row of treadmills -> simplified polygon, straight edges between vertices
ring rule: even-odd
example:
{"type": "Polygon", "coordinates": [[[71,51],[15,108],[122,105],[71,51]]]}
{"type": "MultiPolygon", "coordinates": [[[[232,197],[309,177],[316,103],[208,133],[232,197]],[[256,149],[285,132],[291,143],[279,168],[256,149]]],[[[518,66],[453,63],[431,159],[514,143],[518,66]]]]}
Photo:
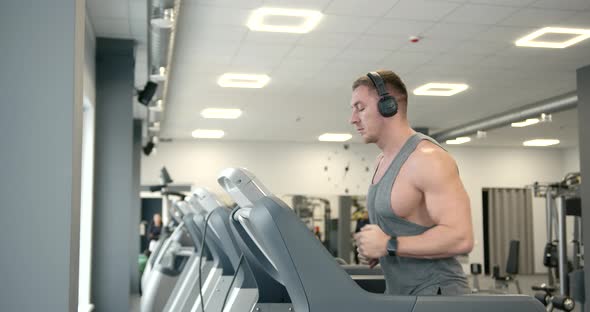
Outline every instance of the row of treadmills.
{"type": "Polygon", "coordinates": [[[149,258],[141,281],[142,287],[141,312],[172,311],[200,312],[335,311],[341,312],[384,311],[418,312],[437,311],[520,312],[545,311],[541,303],[531,297],[518,295],[502,296],[477,296],[473,295],[452,297],[436,296],[392,296],[371,292],[359,285],[351,276],[351,272],[339,264],[286,204],[268,191],[253,174],[246,169],[224,169],[217,181],[237,204],[233,210],[221,204],[213,194],[203,189],[194,189],[192,195],[174,204],[174,215],[180,225],[166,238],[160,240],[156,249],[149,258]]]}

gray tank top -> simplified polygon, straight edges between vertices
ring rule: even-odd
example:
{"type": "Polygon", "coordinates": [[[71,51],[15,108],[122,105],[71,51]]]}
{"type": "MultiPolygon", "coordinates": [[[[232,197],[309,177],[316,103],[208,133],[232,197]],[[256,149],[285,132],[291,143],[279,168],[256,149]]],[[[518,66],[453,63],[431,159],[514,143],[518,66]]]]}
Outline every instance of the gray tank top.
{"type": "MultiPolygon", "coordinates": [[[[384,256],[380,260],[386,283],[386,294],[399,295],[458,295],[470,293],[470,289],[461,265],[456,258],[430,259],[424,259],[384,256]]],[[[391,206],[391,193],[393,185],[403,165],[422,140],[428,140],[435,144],[441,146],[433,139],[420,133],[416,133],[408,139],[394,159],[379,182],[370,186],[367,201],[370,222],[379,226],[387,235],[399,237],[419,235],[431,228],[429,228],[408,221],[395,215],[391,206]]]]}

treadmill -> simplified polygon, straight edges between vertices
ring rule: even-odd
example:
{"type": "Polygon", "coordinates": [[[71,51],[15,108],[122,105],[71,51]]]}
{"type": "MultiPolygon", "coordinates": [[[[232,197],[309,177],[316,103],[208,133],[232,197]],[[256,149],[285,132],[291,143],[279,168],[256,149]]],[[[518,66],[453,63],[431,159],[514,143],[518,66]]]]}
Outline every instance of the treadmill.
{"type": "Polygon", "coordinates": [[[186,301],[189,295],[187,292],[194,283],[198,282],[199,274],[207,275],[213,267],[213,257],[208,250],[201,250],[202,228],[195,221],[196,218],[202,218],[208,213],[200,209],[196,209],[190,202],[190,197],[186,201],[178,202],[178,207],[186,212],[182,217],[183,222],[194,243],[193,250],[185,269],[183,270],[167,300],[164,307],[161,311],[184,311],[183,307],[187,304],[186,301]]]}
{"type": "Polygon", "coordinates": [[[161,247],[154,260],[150,269],[145,276],[142,276],[142,295],[140,303],[140,312],[160,312],[166,303],[175,286],[175,285],[194,252],[194,245],[189,235],[185,224],[182,220],[183,215],[189,212],[183,211],[177,201],[173,206],[175,210],[172,215],[179,224],[169,237],[162,242],[161,247]]]}
{"type": "MultiPolygon", "coordinates": [[[[248,263],[263,268],[265,272],[285,287],[292,302],[292,306],[295,311],[332,311],[347,312],[370,311],[445,312],[449,311],[466,312],[470,311],[487,312],[542,312],[546,309],[533,297],[518,295],[494,296],[398,296],[370,293],[358,286],[300,220],[289,206],[268,191],[253,174],[245,169],[230,169],[223,170],[218,179],[219,183],[239,205],[231,213],[231,224],[234,231],[242,242],[243,250],[248,263]]],[[[260,311],[285,310],[280,305],[260,311]]]]}
{"type": "MultiPolygon", "coordinates": [[[[182,286],[177,284],[178,290],[175,298],[171,298],[164,311],[202,311],[202,304],[206,311],[215,311],[236,312],[251,311],[257,302],[290,302],[285,288],[268,276],[259,268],[251,268],[243,258],[229,222],[231,210],[220,202],[215,195],[202,188],[196,188],[188,200],[195,209],[208,212],[209,220],[207,224],[206,244],[204,249],[211,253],[213,265],[208,274],[203,273],[202,280],[202,299],[199,291],[198,270],[188,279],[190,282],[182,286]],[[259,278],[254,278],[255,273],[259,278]],[[175,306],[170,302],[176,302],[175,306]]],[[[202,240],[205,224],[205,218],[194,217],[198,229],[199,241],[202,240]]]]}

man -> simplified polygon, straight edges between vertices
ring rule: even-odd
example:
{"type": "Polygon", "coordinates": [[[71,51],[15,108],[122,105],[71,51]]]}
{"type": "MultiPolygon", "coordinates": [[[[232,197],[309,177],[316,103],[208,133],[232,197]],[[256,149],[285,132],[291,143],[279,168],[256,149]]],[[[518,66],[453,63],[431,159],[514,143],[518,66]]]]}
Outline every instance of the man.
{"type": "Polygon", "coordinates": [[[160,237],[162,229],[162,225],[161,216],[158,212],[153,215],[153,219],[149,226],[148,231],[148,248],[150,252],[154,252],[156,244],[160,237]]]}
{"type": "Polygon", "coordinates": [[[407,119],[407,91],[405,85],[395,73],[383,70],[360,77],[354,82],[351,102],[352,114],[350,121],[361,135],[365,143],[375,143],[382,152],[379,156],[367,199],[367,203],[371,224],[365,226],[355,237],[360,257],[365,259],[372,266],[380,263],[386,279],[387,293],[397,295],[460,295],[470,292],[462,267],[454,256],[469,253],[473,247],[473,237],[469,199],[460,179],[457,165],[451,156],[432,139],[413,130],[407,119]]]}

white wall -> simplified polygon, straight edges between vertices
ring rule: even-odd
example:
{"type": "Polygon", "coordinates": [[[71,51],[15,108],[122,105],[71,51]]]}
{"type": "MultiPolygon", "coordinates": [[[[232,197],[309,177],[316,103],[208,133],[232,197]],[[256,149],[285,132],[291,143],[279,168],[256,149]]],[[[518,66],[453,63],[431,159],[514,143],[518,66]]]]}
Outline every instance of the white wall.
{"type": "Polygon", "coordinates": [[[350,187],[350,194],[365,195],[368,187],[370,173],[364,171],[365,166],[371,166],[378,152],[374,146],[354,145],[346,152],[340,144],[321,144],[237,142],[201,141],[176,141],[172,143],[160,143],[157,148],[157,153],[148,157],[142,156],[141,181],[142,185],[159,183],[159,169],[165,165],[176,183],[184,183],[204,186],[217,193],[224,193],[216,182],[217,175],[224,169],[230,167],[245,167],[252,171],[274,194],[288,194],[331,195],[344,194],[344,188],[350,187]],[[351,170],[344,179],[344,168],[350,159],[351,170]],[[324,172],[325,165],[329,165],[329,172],[324,172]],[[328,177],[337,182],[328,182],[328,177]]]}
{"type": "MultiPolygon", "coordinates": [[[[379,150],[373,145],[352,144],[348,150],[343,149],[342,144],[324,143],[279,143],[249,142],[198,141],[177,141],[170,143],[159,143],[157,154],[142,159],[141,178],[142,185],[158,183],[158,174],[161,167],[166,166],[176,183],[188,183],[207,187],[217,193],[224,194],[216,182],[216,177],[222,169],[233,166],[249,168],[274,194],[344,195],[344,188],[348,187],[353,195],[365,195],[369,184],[370,174],[362,170],[367,165],[371,167],[379,150]],[[350,172],[345,178],[343,168],[350,163],[350,172]],[[324,172],[325,164],[337,171],[329,173],[324,172]]],[[[554,149],[448,147],[457,161],[463,181],[471,200],[473,220],[477,244],[470,256],[469,262],[483,262],[482,201],[482,188],[491,187],[523,187],[537,181],[557,181],[563,177],[563,151],[554,149]]],[[[541,255],[545,240],[545,212],[543,199],[535,199],[533,203],[534,232],[535,240],[535,255],[541,255]]],[[[543,272],[542,259],[536,256],[535,271],[543,272]]]]}
{"type": "Polygon", "coordinates": [[[91,281],[92,235],[93,201],[94,161],[94,107],[96,93],[95,80],[95,37],[93,28],[88,16],[86,16],[85,29],[85,41],[83,81],[84,104],[83,123],[82,163],[80,226],[79,272],[78,295],[78,311],[83,312],[92,311],[93,307],[90,301],[91,281]]]}
{"type": "Polygon", "coordinates": [[[571,172],[579,172],[580,170],[580,155],[579,148],[569,148],[571,149],[566,149],[562,151],[562,171],[564,175],[571,172]]]}
{"type": "Polygon", "coordinates": [[[95,81],[95,52],[96,40],[92,24],[87,15],[85,25],[85,44],[84,59],[83,82],[83,91],[84,97],[86,97],[92,102],[90,103],[95,103],[96,92],[95,81]]]}

